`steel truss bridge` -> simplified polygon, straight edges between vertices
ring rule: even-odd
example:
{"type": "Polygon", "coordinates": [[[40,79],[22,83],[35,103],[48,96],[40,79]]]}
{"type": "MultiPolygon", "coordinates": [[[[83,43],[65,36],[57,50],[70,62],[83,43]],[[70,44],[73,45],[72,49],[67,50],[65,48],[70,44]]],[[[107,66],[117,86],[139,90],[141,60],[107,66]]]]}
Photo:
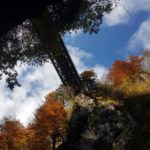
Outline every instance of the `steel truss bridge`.
{"type": "Polygon", "coordinates": [[[49,54],[49,56],[53,65],[55,68],[63,84],[67,86],[71,86],[76,92],[79,92],[81,88],[81,80],[71,58],[65,45],[61,37],[58,37],[57,40],[57,49],[51,50],[49,54]]]}

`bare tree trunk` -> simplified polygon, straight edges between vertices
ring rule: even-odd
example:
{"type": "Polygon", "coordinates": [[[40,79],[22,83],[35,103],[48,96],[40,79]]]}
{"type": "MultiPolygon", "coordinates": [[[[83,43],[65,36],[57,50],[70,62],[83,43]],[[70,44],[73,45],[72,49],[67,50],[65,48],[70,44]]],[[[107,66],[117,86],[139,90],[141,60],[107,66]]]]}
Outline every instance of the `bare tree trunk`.
{"type": "Polygon", "coordinates": [[[52,150],[55,150],[56,144],[56,138],[54,136],[52,139],[53,144],[52,142],[52,150]]]}

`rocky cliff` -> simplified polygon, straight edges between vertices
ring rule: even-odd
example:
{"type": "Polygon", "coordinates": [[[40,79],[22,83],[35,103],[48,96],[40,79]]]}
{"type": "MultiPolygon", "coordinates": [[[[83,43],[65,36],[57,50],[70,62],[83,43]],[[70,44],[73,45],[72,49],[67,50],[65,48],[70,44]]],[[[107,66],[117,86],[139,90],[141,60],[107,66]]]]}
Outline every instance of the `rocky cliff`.
{"type": "Polygon", "coordinates": [[[79,95],[75,97],[73,109],[72,110],[72,116],[70,120],[68,132],[67,139],[63,144],[59,146],[58,150],[128,150],[129,148],[130,142],[134,133],[135,132],[137,127],[135,122],[128,112],[124,109],[123,104],[121,101],[113,100],[109,99],[105,99],[102,97],[100,97],[96,99],[92,99],[82,94],[79,95]]]}

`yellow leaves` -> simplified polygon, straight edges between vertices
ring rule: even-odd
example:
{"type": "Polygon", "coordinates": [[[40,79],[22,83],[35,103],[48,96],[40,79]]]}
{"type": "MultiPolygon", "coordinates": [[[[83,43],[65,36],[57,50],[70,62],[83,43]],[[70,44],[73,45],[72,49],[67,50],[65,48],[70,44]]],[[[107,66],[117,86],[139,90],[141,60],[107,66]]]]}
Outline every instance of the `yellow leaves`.
{"type": "Polygon", "coordinates": [[[117,95],[118,94],[125,97],[129,96],[146,94],[150,93],[150,75],[143,70],[142,62],[145,56],[140,57],[136,56],[129,56],[129,59],[125,61],[119,60],[115,61],[115,62],[110,70],[108,75],[108,79],[111,81],[109,86],[111,87],[112,93],[117,95]]]}
{"type": "Polygon", "coordinates": [[[115,93],[119,93],[123,96],[128,97],[132,96],[141,95],[150,94],[150,82],[141,81],[137,81],[133,82],[124,81],[121,85],[116,86],[112,86],[111,84],[110,88],[111,86],[111,90],[115,95],[115,93]]]}
{"type": "Polygon", "coordinates": [[[130,96],[135,95],[141,95],[150,93],[150,84],[143,82],[136,82],[134,83],[133,83],[127,86],[123,85],[125,86],[122,86],[122,90],[125,94],[126,95],[130,96]]]}
{"type": "Polygon", "coordinates": [[[102,99],[104,100],[100,100],[101,105],[104,106],[112,105],[116,106],[120,106],[121,104],[122,103],[118,101],[113,99],[102,99]]]}

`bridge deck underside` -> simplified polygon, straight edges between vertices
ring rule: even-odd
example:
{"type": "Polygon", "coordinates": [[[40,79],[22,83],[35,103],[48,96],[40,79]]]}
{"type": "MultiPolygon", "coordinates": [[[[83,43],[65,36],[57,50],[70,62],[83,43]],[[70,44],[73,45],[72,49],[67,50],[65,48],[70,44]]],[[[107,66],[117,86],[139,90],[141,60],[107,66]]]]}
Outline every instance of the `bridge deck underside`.
{"type": "Polygon", "coordinates": [[[79,91],[81,87],[81,81],[77,71],[72,61],[70,56],[64,43],[62,39],[60,37],[58,40],[58,48],[54,50],[51,50],[50,53],[50,58],[59,76],[61,80],[64,85],[68,85],[74,88],[76,90],[74,91],[79,91]]]}

